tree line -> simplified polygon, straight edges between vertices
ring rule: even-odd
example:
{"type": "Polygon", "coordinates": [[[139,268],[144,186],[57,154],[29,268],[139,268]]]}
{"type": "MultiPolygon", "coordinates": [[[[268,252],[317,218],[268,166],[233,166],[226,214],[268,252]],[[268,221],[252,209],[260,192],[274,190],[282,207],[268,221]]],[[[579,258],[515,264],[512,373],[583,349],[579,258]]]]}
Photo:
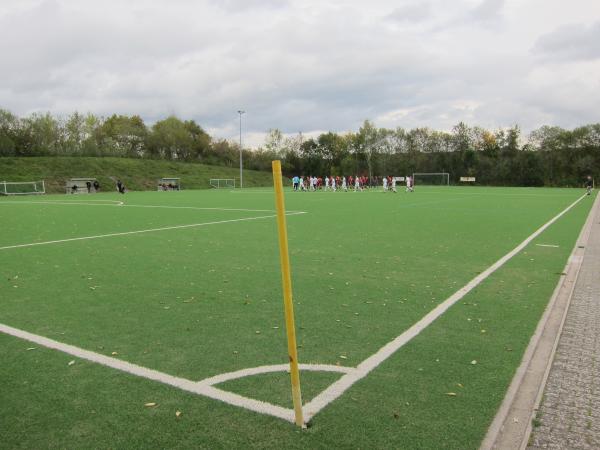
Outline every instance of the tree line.
{"type": "MultiPolygon", "coordinates": [[[[419,172],[448,172],[454,184],[462,176],[475,176],[478,184],[525,186],[579,186],[586,175],[598,175],[600,168],[600,124],[586,125],[570,130],[554,126],[543,126],[524,137],[518,126],[493,131],[459,122],[451,131],[439,131],[424,127],[409,130],[399,127],[395,129],[378,128],[367,119],[356,132],[340,133],[328,132],[306,139],[301,133],[287,138],[279,129],[270,130],[263,145],[255,150],[243,149],[244,168],[269,171],[272,159],[281,159],[284,175],[332,175],[399,176],[419,172]]],[[[90,114],[83,115],[76,112],[65,118],[57,118],[48,113],[21,118],[0,108],[0,156],[111,156],[200,162],[213,165],[236,166],[239,162],[239,143],[222,139],[213,139],[197,122],[170,116],[148,127],[139,116],[113,115],[106,118],[90,114]]]]}

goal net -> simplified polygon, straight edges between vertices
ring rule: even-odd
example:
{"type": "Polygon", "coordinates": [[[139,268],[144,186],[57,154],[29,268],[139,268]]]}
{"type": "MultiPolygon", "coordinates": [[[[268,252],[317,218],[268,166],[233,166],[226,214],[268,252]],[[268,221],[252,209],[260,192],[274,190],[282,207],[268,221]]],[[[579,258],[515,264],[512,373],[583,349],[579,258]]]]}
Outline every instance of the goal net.
{"type": "Polygon", "coordinates": [[[235,188],[235,179],[210,179],[210,186],[217,189],[222,188],[235,188]]]}
{"type": "Polygon", "coordinates": [[[17,195],[40,194],[45,194],[45,185],[43,179],[42,181],[20,182],[10,182],[4,181],[0,182],[0,195],[17,195]]]}
{"type": "Polygon", "coordinates": [[[413,184],[416,185],[444,186],[449,186],[449,173],[441,172],[443,173],[413,173],[413,184]]]}

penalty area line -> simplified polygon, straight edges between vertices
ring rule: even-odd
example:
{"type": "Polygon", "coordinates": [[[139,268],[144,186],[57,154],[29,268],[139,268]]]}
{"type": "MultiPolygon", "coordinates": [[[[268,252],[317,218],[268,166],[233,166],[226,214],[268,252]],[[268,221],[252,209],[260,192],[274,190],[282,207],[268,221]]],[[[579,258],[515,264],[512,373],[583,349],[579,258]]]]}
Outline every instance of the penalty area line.
{"type": "MultiPolygon", "coordinates": [[[[276,215],[270,215],[244,218],[232,219],[217,221],[164,227],[123,232],[111,233],[100,235],[85,236],[72,238],[22,244],[0,247],[0,251],[12,249],[38,246],[64,243],[69,242],[115,237],[164,231],[191,228],[195,228],[205,226],[222,224],[246,221],[266,219],[276,217],[276,215]]],[[[304,214],[306,212],[293,212],[285,214],[289,216],[304,214]]]]}

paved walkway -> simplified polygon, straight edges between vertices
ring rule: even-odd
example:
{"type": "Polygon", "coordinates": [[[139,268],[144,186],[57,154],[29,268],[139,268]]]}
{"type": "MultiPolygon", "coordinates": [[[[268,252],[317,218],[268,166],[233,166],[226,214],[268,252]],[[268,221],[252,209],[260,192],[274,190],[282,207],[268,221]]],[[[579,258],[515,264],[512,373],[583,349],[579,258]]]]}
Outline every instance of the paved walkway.
{"type": "Polygon", "coordinates": [[[588,242],[585,249],[584,257],[553,363],[550,370],[543,397],[529,442],[528,449],[600,449],[600,212],[596,207],[588,242]]]}

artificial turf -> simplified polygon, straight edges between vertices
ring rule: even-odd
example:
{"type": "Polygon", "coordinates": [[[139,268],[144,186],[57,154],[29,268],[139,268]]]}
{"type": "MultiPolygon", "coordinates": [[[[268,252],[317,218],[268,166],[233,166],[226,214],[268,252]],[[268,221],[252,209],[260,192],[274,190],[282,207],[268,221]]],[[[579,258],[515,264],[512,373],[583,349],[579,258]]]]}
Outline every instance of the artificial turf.
{"type": "MultiPolygon", "coordinates": [[[[315,417],[310,429],[300,432],[290,424],[83,361],[67,365],[74,358],[1,334],[0,448],[221,448],[225,447],[370,448],[477,448],[491,421],[564,266],[591,205],[591,199],[584,200],[417,337],[315,417]],[[158,407],[144,408],[146,402],[158,402],[158,407]],[[537,242],[559,247],[538,247],[537,242]]],[[[0,323],[101,353],[192,380],[249,367],[287,362],[275,220],[267,218],[0,250],[0,323]]],[[[286,193],[287,208],[308,213],[288,217],[300,362],[356,366],[581,196],[577,190],[500,188],[422,188],[413,193],[384,194],[380,192],[286,193]]],[[[2,229],[0,247],[44,241],[267,216],[272,212],[211,209],[144,208],[148,206],[273,210],[273,193],[267,189],[236,191],[193,191],[12,198],[0,198],[2,229]],[[108,201],[125,201],[122,207],[108,201]]],[[[230,381],[221,387],[256,398],[291,407],[285,372],[230,381]]],[[[303,374],[307,401],[339,374],[303,374]]]]}

